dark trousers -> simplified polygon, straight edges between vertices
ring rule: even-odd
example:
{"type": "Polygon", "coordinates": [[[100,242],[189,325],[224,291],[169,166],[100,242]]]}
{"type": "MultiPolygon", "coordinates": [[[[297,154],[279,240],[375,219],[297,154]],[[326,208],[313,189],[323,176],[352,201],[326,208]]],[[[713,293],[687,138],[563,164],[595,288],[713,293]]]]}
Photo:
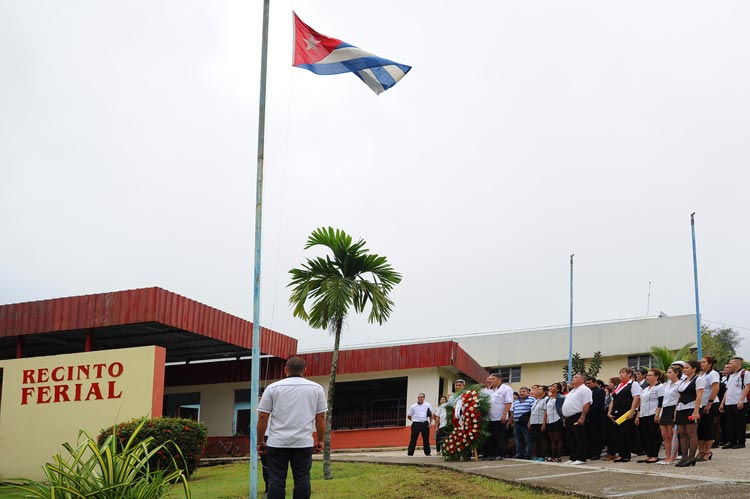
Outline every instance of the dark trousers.
{"type": "Polygon", "coordinates": [[[293,499],[309,499],[311,496],[310,473],[312,462],[312,447],[302,448],[283,448],[267,447],[268,480],[268,499],[285,499],[285,487],[288,469],[291,466],[294,483],[293,499]]]}
{"type": "Polygon", "coordinates": [[[604,421],[600,419],[594,419],[592,418],[586,422],[587,437],[589,446],[587,453],[589,457],[594,458],[600,457],[604,444],[604,421]]]}
{"type": "Polygon", "coordinates": [[[531,433],[533,445],[532,453],[534,457],[538,458],[541,457],[546,457],[548,448],[547,441],[547,437],[546,433],[541,431],[541,424],[531,424],[531,433]]]}
{"type": "Polygon", "coordinates": [[[506,449],[506,426],[500,421],[489,421],[489,430],[490,434],[485,447],[485,457],[504,457],[506,449]]]}
{"type": "MultiPolygon", "coordinates": [[[[627,419],[617,427],[618,443],[618,450],[619,456],[623,459],[629,459],[631,458],[634,427],[634,419],[627,419]]],[[[620,415],[616,415],[615,419],[619,418],[620,415]]]]}
{"type": "Polygon", "coordinates": [[[654,420],[654,415],[643,417],[639,417],[639,430],[643,447],[646,453],[648,458],[657,458],[658,456],[661,443],[659,425],[654,420]]]}
{"type": "Polygon", "coordinates": [[[418,437],[421,433],[424,452],[425,455],[430,455],[431,451],[429,439],[429,422],[412,422],[411,429],[411,436],[408,448],[408,454],[409,456],[413,455],[416,447],[418,437]]]}
{"type": "Polygon", "coordinates": [[[532,444],[531,433],[527,426],[515,421],[514,428],[514,438],[516,446],[515,458],[522,458],[527,459],[531,458],[532,444]]]}
{"type": "Polygon", "coordinates": [[[565,419],[565,426],[567,433],[569,436],[569,445],[570,459],[576,461],[587,461],[587,433],[585,424],[576,424],[582,413],[578,413],[565,419]]]}
{"type": "Polygon", "coordinates": [[[736,405],[726,405],[725,410],[727,431],[728,437],[724,439],[725,442],[745,446],[745,417],[744,404],[743,409],[739,409],[736,405]]]}

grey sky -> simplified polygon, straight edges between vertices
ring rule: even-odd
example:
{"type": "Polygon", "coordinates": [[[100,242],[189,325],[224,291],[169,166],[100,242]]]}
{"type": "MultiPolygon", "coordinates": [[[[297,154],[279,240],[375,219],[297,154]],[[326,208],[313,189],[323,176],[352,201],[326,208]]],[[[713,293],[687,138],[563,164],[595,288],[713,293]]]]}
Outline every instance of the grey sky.
{"type": "MultiPolygon", "coordinates": [[[[263,260],[263,324],[298,338],[302,349],[331,347],[331,337],[290,316],[287,271],[314,253],[301,250],[308,235],[315,227],[332,225],[368,241],[370,250],[387,255],[405,279],[392,295],[397,307],[387,325],[378,328],[352,316],[345,334],[344,345],[563,324],[568,320],[568,255],[576,253],[575,320],[584,322],[646,315],[648,282],[652,282],[650,313],[694,313],[689,214],[696,211],[701,308],[710,325],[732,325],[750,336],[749,234],[747,228],[750,29],[750,4],[737,2],[380,2],[375,9],[356,2],[323,0],[293,4],[299,16],[316,30],[414,68],[396,87],[377,97],[352,74],[324,77],[291,67],[292,35],[291,4],[274,1],[271,14],[263,260]]],[[[252,316],[252,260],[261,2],[156,0],[123,2],[2,0],[0,6],[0,304],[157,285],[248,319],[252,316]]],[[[750,357],[750,341],[739,350],[750,357]]]]}

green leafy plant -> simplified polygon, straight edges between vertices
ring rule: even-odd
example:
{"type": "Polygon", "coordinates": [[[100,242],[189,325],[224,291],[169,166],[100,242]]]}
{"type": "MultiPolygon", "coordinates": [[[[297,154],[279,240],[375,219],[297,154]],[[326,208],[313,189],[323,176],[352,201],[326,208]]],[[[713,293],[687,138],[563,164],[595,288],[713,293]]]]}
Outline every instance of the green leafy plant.
{"type": "Polygon", "coordinates": [[[691,351],[695,344],[691,342],[685,345],[678,350],[671,350],[666,347],[651,346],[652,366],[664,372],[677,360],[690,360],[695,358],[695,354],[691,351]]]}
{"type": "Polygon", "coordinates": [[[56,454],[52,462],[44,465],[46,481],[17,487],[28,493],[27,497],[43,499],[162,499],[171,495],[173,485],[178,482],[182,484],[186,499],[191,497],[186,475],[175,462],[183,458],[179,448],[173,444],[165,443],[155,445],[153,438],[139,439],[139,433],[146,421],[144,419],[125,442],[120,443],[114,435],[110,435],[100,444],[85,431],[80,431],[76,446],[66,443],[62,445],[68,455],[56,454]],[[149,464],[151,459],[158,454],[166,454],[174,463],[171,471],[164,469],[153,469],[149,464]]]}
{"type": "MultiPolygon", "coordinates": [[[[598,376],[601,369],[602,361],[601,351],[596,351],[593,356],[587,368],[585,359],[576,351],[572,356],[572,375],[581,374],[594,377],[598,376]]],[[[570,381],[567,379],[568,373],[568,365],[566,362],[562,367],[563,381],[570,381]]]]}
{"type": "Polygon", "coordinates": [[[158,418],[140,418],[127,421],[118,425],[100,430],[97,440],[100,444],[104,442],[106,438],[116,432],[118,442],[125,442],[135,435],[136,442],[151,439],[155,445],[173,444],[180,449],[183,459],[175,460],[166,452],[158,452],[151,457],[149,465],[153,469],[164,469],[170,472],[175,464],[179,465],[181,470],[188,478],[196,471],[199,457],[206,442],[207,429],[205,424],[194,421],[190,419],[166,417],[158,418]]]}

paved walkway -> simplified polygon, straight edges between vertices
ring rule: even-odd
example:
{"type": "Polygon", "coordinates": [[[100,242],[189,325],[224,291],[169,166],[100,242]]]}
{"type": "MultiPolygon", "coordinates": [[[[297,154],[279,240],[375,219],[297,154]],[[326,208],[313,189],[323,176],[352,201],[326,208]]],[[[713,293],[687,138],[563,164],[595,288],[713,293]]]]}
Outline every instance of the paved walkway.
{"type": "Polygon", "coordinates": [[[618,464],[604,461],[590,461],[584,465],[571,465],[535,462],[512,459],[497,461],[446,462],[434,454],[430,457],[419,455],[408,457],[405,450],[350,452],[337,452],[332,454],[332,460],[370,462],[375,463],[440,467],[506,481],[594,498],[669,499],[675,497],[682,499],[705,499],[713,497],[730,496],[734,499],[750,498],[750,448],[737,450],[727,450],[715,449],[713,459],[687,468],[637,463],[635,457],[631,462],[618,464]]]}

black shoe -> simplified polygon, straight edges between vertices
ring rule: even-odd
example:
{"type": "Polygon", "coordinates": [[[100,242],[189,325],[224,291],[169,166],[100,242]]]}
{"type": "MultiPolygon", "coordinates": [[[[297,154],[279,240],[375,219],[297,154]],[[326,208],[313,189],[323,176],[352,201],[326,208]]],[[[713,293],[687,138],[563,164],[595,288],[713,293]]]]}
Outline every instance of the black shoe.
{"type": "Polygon", "coordinates": [[[729,443],[722,446],[721,445],[721,449],[732,449],[734,446],[734,444],[729,443]]]}
{"type": "Polygon", "coordinates": [[[745,448],[745,446],[740,444],[735,444],[730,447],[727,448],[732,449],[740,449],[745,448]]]}
{"type": "Polygon", "coordinates": [[[598,454],[597,456],[593,456],[589,458],[590,460],[595,461],[600,460],[601,458],[598,454]]]}
{"type": "Polygon", "coordinates": [[[689,460],[683,461],[678,462],[675,466],[678,467],[682,467],[695,466],[696,462],[696,461],[694,458],[693,460],[689,460]]]}

